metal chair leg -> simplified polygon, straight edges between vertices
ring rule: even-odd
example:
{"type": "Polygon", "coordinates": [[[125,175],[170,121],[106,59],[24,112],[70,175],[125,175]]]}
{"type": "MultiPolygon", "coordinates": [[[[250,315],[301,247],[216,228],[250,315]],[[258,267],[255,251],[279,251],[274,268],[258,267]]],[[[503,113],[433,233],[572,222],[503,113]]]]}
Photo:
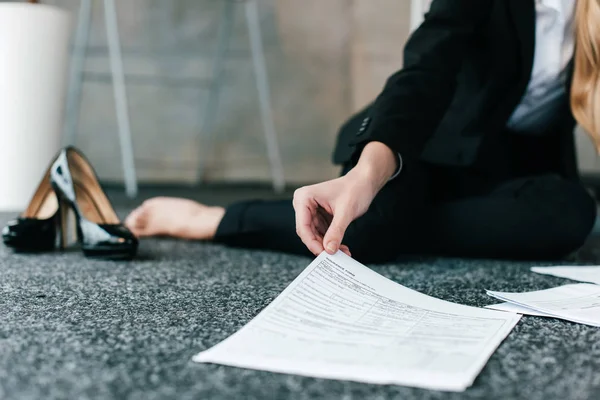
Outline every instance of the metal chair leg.
{"type": "Polygon", "coordinates": [[[66,101],[65,120],[63,139],[65,145],[74,145],[76,141],[77,130],[79,119],[81,96],[81,92],[83,80],[83,70],[85,61],[91,23],[92,11],[91,0],[81,0],[78,16],[77,27],[75,33],[73,44],[73,49],[70,66],[68,89],[66,101]]]}
{"type": "Polygon", "coordinates": [[[128,196],[132,198],[136,196],[138,191],[134,160],[133,147],[130,125],[122,58],[118,28],[117,14],[114,0],[104,0],[105,16],[111,72],[112,76],[114,96],[121,151],[125,182],[126,192],[128,196]]]}
{"type": "Polygon", "coordinates": [[[246,20],[248,28],[256,84],[258,93],[261,118],[264,130],[265,137],[274,190],[281,193],[285,187],[285,181],[283,168],[274,123],[270,95],[270,91],[261,34],[257,5],[255,0],[247,0],[245,5],[246,15],[246,20]]]}
{"type": "Polygon", "coordinates": [[[235,5],[232,0],[226,0],[223,5],[223,10],[221,14],[221,19],[219,24],[218,41],[213,60],[212,75],[208,96],[202,116],[203,120],[200,135],[200,152],[198,171],[198,181],[202,181],[204,177],[206,162],[208,157],[212,152],[214,140],[213,136],[217,113],[220,97],[220,93],[223,75],[224,63],[229,47],[231,36],[233,30],[235,5]]]}

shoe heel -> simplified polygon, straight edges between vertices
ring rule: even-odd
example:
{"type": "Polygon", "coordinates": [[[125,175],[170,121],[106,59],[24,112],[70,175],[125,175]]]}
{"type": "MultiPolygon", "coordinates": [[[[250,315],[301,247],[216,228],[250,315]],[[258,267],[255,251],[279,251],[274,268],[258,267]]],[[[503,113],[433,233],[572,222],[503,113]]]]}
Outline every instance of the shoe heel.
{"type": "Polygon", "coordinates": [[[68,226],[69,206],[59,199],[59,202],[56,228],[57,232],[56,236],[58,239],[58,249],[63,250],[66,248],[68,239],[68,226]]]}
{"type": "Polygon", "coordinates": [[[76,225],[75,216],[70,204],[63,199],[59,199],[59,204],[57,224],[57,234],[58,244],[57,246],[60,250],[64,250],[69,244],[79,240],[78,230],[76,225]]]}

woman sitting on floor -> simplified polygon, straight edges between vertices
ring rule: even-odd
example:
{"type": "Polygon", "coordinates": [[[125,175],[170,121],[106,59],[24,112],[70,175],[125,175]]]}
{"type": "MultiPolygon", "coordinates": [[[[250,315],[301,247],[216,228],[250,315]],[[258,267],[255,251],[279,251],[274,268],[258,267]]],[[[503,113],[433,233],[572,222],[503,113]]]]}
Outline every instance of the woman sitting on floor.
{"type": "Polygon", "coordinates": [[[573,133],[576,122],[581,124],[600,148],[600,0],[434,0],[424,22],[412,35],[404,49],[404,67],[390,78],[376,101],[342,125],[333,160],[344,167],[339,178],[296,190],[293,201],[244,201],[226,208],[205,206],[189,200],[173,198],[151,198],[128,216],[126,224],[139,237],[158,235],[207,240],[248,248],[270,249],[298,254],[343,251],[364,262],[386,262],[408,253],[470,257],[486,257],[516,259],[557,259],[577,250],[592,230],[596,214],[596,203],[579,182],[573,133]]]}

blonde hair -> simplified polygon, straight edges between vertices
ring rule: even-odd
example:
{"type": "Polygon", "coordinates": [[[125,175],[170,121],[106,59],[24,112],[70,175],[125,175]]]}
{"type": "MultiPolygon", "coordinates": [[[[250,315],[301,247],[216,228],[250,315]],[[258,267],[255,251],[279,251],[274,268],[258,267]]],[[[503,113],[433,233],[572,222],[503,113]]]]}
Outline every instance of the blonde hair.
{"type": "Polygon", "coordinates": [[[597,152],[600,153],[600,25],[600,0],[577,0],[575,15],[575,41],[574,68],[570,99],[570,104],[573,115],[576,120],[590,136],[596,147],[597,152]]]}

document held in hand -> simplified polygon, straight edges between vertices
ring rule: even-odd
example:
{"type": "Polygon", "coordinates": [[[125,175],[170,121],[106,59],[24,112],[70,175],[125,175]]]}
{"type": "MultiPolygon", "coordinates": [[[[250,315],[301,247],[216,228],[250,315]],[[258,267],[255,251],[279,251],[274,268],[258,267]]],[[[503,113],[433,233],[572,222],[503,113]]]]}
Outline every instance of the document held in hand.
{"type": "Polygon", "coordinates": [[[521,318],[516,314],[459,305],[433,298],[402,286],[380,275],[340,252],[333,256],[323,252],[267,307],[239,331],[215,346],[194,356],[194,361],[321,378],[347,380],[377,384],[395,384],[447,391],[462,391],[471,385],[492,354],[521,318]]]}

